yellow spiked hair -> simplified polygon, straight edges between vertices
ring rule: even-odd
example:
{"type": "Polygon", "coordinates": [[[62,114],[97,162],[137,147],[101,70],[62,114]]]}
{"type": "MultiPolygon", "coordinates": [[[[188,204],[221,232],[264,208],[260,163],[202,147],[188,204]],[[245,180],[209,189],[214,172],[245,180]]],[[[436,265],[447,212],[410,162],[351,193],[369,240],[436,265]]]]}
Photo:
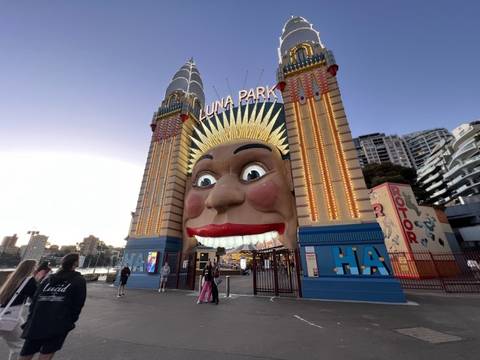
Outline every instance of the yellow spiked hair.
{"type": "Polygon", "coordinates": [[[275,126],[282,109],[281,107],[273,114],[276,102],[272,103],[268,110],[266,110],[266,102],[262,103],[260,110],[257,111],[258,102],[255,102],[252,109],[251,104],[247,103],[242,114],[242,106],[237,106],[235,115],[235,109],[230,109],[228,116],[224,110],[221,121],[218,114],[208,117],[194,127],[192,139],[192,146],[190,149],[190,156],[188,168],[188,173],[192,172],[193,167],[200,157],[215,146],[237,140],[259,140],[268,143],[277,147],[282,155],[288,155],[288,147],[285,126],[283,123],[279,125],[275,126]]]}

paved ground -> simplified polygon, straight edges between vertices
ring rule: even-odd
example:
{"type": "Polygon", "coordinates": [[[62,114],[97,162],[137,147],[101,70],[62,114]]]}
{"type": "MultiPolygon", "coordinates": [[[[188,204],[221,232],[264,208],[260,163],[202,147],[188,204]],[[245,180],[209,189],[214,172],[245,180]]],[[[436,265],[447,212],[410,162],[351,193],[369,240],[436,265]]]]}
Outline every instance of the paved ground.
{"type": "MultiPolygon", "coordinates": [[[[412,306],[329,302],[261,297],[239,296],[222,300],[218,306],[208,304],[196,305],[193,294],[181,291],[173,291],[163,294],[140,290],[129,291],[126,297],[118,299],[114,297],[115,289],[103,284],[89,284],[89,296],[77,328],[69,336],[64,348],[55,359],[74,360],[173,359],[207,359],[211,360],[238,359],[410,359],[480,359],[480,295],[451,296],[415,293],[409,293],[409,300],[417,302],[420,306],[412,306]]],[[[5,359],[7,352],[4,344],[0,342],[0,359],[5,359]]]]}

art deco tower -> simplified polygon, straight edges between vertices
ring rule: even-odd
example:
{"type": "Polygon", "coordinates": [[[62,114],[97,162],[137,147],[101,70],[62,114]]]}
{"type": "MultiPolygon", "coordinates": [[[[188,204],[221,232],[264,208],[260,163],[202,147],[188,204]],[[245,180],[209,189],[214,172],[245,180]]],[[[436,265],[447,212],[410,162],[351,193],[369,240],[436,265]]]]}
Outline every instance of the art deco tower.
{"type": "Polygon", "coordinates": [[[147,239],[157,242],[155,246],[145,244],[146,248],[151,248],[168,251],[180,251],[182,242],[182,225],[183,197],[186,179],[188,156],[188,150],[193,123],[198,119],[200,111],[204,104],[204,96],[202,79],[192,58],[175,73],[166,91],[165,96],[158,111],[154,113],[151,125],[152,137],[136,209],[133,214],[128,239],[127,249],[132,245],[140,244],[136,240],[147,239]]]}
{"type": "Polygon", "coordinates": [[[304,274],[302,279],[303,295],[309,297],[395,301],[404,301],[399,284],[391,276],[391,269],[381,229],[376,222],[342,102],[336,76],[338,68],[332,53],[321,43],[319,34],[307,20],[301,17],[293,17],[285,24],[280,39],[279,54],[278,87],[282,92],[284,102],[299,226],[298,235],[304,274]],[[382,280],[371,277],[381,275],[382,280]]]}
{"type": "Polygon", "coordinates": [[[331,51],[324,47],[319,38],[319,34],[308,21],[301,17],[292,17],[285,25],[280,39],[278,81],[283,88],[283,92],[291,152],[292,166],[297,202],[297,210],[300,226],[343,223],[356,223],[374,220],[369,198],[346,116],[344,110],[336,77],[336,73],[338,69],[331,51]]]}

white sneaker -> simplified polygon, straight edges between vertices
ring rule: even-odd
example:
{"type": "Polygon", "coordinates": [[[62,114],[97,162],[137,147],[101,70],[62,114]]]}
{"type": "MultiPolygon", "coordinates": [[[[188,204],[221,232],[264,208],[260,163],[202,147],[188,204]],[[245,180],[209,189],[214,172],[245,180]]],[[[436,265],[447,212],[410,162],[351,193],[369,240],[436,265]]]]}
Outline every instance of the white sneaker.
{"type": "Polygon", "coordinates": [[[163,291],[162,290],[160,287],[158,290],[159,293],[163,291]]]}
{"type": "Polygon", "coordinates": [[[163,287],[162,292],[165,292],[165,288],[164,289],[163,287]]]}

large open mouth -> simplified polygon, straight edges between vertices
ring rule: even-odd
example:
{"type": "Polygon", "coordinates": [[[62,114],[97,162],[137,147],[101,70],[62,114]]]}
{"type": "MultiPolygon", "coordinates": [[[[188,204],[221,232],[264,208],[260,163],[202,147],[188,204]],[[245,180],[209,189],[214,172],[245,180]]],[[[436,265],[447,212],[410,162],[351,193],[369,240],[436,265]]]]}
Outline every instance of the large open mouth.
{"type": "Polygon", "coordinates": [[[206,246],[213,247],[223,247],[227,249],[241,246],[242,245],[255,245],[262,242],[269,242],[277,239],[285,232],[285,226],[283,223],[263,224],[236,224],[226,223],[224,224],[211,224],[203,227],[195,228],[187,228],[188,236],[195,237],[197,241],[206,246]]]}

